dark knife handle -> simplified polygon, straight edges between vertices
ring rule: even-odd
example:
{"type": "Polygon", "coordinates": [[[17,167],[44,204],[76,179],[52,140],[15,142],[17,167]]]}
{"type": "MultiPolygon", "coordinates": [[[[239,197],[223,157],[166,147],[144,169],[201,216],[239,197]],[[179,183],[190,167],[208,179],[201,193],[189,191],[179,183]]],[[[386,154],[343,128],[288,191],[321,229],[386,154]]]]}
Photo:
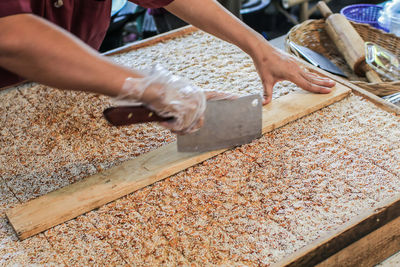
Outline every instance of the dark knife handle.
{"type": "Polygon", "coordinates": [[[104,116],[109,123],[115,126],[120,126],[134,124],[150,122],[160,122],[167,121],[173,119],[173,117],[161,117],[151,110],[144,106],[122,106],[120,107],[110,107],[104,110],[103,113],[104,116]]]}

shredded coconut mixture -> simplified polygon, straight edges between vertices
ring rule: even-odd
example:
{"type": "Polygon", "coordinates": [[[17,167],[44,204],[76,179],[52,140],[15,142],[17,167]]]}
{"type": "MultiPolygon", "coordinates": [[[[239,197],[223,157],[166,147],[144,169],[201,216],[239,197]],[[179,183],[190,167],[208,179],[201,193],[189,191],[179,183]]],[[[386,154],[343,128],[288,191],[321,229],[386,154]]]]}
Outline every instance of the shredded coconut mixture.
{"type": "MultiPolygon", "coordinates": [[[[262,93],[263,88],[259,77],[250,57],[235,46],[231,44],[215,38],[211,35],[198,31],[198,32],[137,50],[118,55],[112,56],[112,59],[117,63],[130,68],[141,69],[148,69],[156,64],[160,64],[176,75],[179,75],[188,79],[198,86],[204,89],[215,90],[221,90],[243,95],[254,93],[262,93]]],[[[300,89],[291,82],[285,81],[278,84],[279,89],[274,90],[273,99],[293,91],[300,89]]]]}
{"type": "MultiPolygon", "coordinates": [[[[155,124],[150,124],[116,128],[109,126],[102,116],[102,110],[110,105],[110,98],[90,94],[62,91],[35,84],[28,84],[0,94],[0,265],[21,265],[36,264],[59,265],[191,265],[269,265],[280,260],[357,215],[399,192],[400,172],[400,118],[379,109],[368,101],[354,95],[276,130],[249,144],[233,149],[161,181],[22,242],[18,241],[5,216],[5,210],[17,204],[47,193],[174,141],[175,136],[155,124]]],[[[132,67],[148,67],[159,62],[173,72],[186,77],[202,88],[224,90],[245,94],[263,90],[250,58],[238,49],[203,33],[195,33],[190,35],[113,57],[116,62],[132,67]]],[[[299,89],[289,82],[281,82],[275,88],[274,98],[299,89]]]]}

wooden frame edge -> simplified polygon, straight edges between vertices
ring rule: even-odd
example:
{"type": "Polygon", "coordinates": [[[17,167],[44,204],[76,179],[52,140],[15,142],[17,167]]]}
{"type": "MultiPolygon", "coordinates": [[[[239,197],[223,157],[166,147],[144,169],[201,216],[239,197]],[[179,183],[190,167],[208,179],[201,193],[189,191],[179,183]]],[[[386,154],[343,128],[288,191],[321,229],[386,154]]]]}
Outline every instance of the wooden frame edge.
{"type": "Polygon", "coordinates": [[[322,237],[294,253],[290,257],[275,264],[272,266],[314,266],[326,260],[347,247],[360,240],[364,237],[389,223],[394,220],[400,218],[400,193],[389,200],[382,202],[375,208],[369,210],[354,218],[343,225],[329,232],[322,237]]]}
{"type": "Polygon", "coordinates": [[[400,249],[400,217],[396,218],[357,241],[333,255],[316,266],[321,267],[329,267],[336,266],[334,267],[349,266],[374,266],[380,263],[389,257],[397,253],[400,249]]]}
{"type": "Polygon", "coordinates": [[[27,80],[23,81],[7,86],[3,87],[0,87],[0,93],[4,92],[8,90],[13,90],[13,87],[16,87],[26,83],[29,83],[29,81],[27,80]]]}

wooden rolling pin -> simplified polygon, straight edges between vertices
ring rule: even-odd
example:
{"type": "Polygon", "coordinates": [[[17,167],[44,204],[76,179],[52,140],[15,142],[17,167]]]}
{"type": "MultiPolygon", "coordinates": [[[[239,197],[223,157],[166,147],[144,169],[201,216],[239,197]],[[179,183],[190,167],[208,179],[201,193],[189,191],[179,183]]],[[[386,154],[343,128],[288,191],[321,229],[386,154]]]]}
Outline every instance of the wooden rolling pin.
{"type": "Polygon", "coordinates": [[[325,2],[319,1],[317,5],[319,10],[326,19],[325,29],[330,37],[334,42],[339,51],[344,57],[347,63],[356,74],[362,76],[366,76],[369,82],[374,83],[378,83],[382,82],[379,76],[365,61],[365,50],[364,43],[365,43],[358,33],[347,19],[342,14],[333,14],[325,2]]]}

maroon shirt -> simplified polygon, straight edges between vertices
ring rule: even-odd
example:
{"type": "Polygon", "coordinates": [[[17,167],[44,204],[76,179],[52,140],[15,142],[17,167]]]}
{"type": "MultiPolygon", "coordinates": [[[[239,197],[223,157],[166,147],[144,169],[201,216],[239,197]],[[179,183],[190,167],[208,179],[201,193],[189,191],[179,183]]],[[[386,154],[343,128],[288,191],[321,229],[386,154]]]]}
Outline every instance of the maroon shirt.
{"type": "MultiPolygon", "coordinates": [[[[0,18],[12,15],[26,13],[32,13],[48,20],[54,23],[70,32],[92,47],[97,50],[100,46],[104,38],[110,22],[111,6],[112,0],[62,0],[63,4],[59,7],[55,6],[56,0],[0,0],[0,18]]],[[[23,81],[24,79],[4,69],[0,68],[0,88],[14,84],[23,81]]],[[[149,8],[158,8],[167,5],[174,0],[130,0],[141,6],[149,8]]]]}

